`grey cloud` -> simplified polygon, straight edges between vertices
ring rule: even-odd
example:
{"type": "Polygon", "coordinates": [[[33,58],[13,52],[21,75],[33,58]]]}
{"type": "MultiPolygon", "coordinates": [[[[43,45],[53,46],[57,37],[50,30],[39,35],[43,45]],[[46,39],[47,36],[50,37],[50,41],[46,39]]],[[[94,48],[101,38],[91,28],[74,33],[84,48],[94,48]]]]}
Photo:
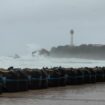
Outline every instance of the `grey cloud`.
{"type": "Polygon", "coordinates": [[[6,54],[7,55],[15,53],[15,52],[20,53],[24,53],[28,50],[26,48],[28,44],[35,43],[42,47],[50,48],[51,46],[55,46],[61,44],[69,44],[69,30],[72,28],[76,29],[75,30],[75,42],[76,44],[85,43],[104,43],[104,38],[105,28],[104,30],[105,24],[105,16],[104,12],[105,8],[105,1],[103,0],[72,0],[74,1],[68,0],[1,0],[0,3],[0,48],[2,48],[2,50],[0,53],[0,55],[6,54]]]}

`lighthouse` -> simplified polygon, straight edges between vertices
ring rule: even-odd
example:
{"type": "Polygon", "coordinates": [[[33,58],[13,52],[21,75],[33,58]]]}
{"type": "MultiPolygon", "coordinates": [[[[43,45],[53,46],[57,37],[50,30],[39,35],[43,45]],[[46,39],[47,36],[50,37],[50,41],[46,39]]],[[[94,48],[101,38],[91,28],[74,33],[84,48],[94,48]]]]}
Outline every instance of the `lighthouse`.
{"type": "Polygon", "coordinates": [[[73,47],[74,45],[74,30],[72,28],[70,31],[70,46],[73,47]]]}

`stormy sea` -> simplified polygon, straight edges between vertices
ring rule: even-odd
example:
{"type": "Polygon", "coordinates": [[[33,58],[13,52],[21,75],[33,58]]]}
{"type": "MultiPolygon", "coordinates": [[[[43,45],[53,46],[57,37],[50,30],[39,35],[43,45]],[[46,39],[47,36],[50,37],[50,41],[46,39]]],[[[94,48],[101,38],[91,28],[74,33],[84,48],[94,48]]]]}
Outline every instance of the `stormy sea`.
{"type": "MultiPolygon", "coordinates": [[[[0,96],[0,105],[39,105],[78,105],[104,105],[105,101],[105,83],[97,83],[95,84],[87,84],[75,86],[71,86],[61,87],[51,88],[39,90],[31,90],[26,92],[8,93],[4,93],[1,95],[0,96]]],[[[4,56],[0,57],[0,67],[3,68],[7,68],[11,66],[15,67],[16,68],[33,68],[52,67],[60,67],[58,66],[67,67],[72,67],[76,68],[81,67],[88,67],[103,66],[105,65],[105,61],[99,60],[89,60],[85,59],[69,58],[53,58],[41,56],[37,55],[33,57],[31,55],[27,55],[25,56],[21,56],[20,58],[8,57],[4,56]]]]}
{"type": "Polygon", "coordinates": [[[93,60],[74,58],[54,58],[48,57],[41,55],[43,56],[39,56],[38,54],[33,57],[30,55],[22,56],[18,58],[17,58],[10,56],[11,57],[1,56],[0,59],[0,68],[7,68],[11,66],[15,67],[16,68],[35,68],[50,67],[57,67],[61,66],[66,68],[69,67],[69,68],[72,67],[76,68],[79,67],[88,67],[105,66],[105,61],[103,60],[93,60]]]}

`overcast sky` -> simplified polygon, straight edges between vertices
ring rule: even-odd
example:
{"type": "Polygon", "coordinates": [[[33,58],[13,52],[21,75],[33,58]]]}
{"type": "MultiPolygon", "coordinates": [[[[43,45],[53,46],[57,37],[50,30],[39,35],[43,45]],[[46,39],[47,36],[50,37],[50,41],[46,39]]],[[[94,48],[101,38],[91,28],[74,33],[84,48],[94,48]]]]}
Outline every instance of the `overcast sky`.
{"type": "Polygon", "coordinates": [[[0,55],[11,55],[15,53],[17,53],[22,54],[27,53],[28,50],[33,49],[39,47],[50,48],[53,46],[62,45],[66,45],[70,43],[70,36],[69,32],[71,28],[75,30],[75,43],[76,45],[84,43],[98,43],[105,44],[105,0],[0,0],[0,51],[0,55]]]}

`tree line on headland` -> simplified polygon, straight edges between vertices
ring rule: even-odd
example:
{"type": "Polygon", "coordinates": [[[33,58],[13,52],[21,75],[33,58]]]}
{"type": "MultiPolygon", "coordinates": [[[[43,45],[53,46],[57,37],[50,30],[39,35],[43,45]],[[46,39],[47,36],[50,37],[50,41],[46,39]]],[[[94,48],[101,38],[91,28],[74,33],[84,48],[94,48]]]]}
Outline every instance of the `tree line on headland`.
{"type": "Polygon", "coordinates": [[[50,51],[48,51],[45,49],[40,50],[40,55],[46,55],[51,57],[66,58],[76,58],[91,59],[96,59],[105,60],[105,45],[95,45],[91,44],[85,45],[87,44],[83,44],[79,46],[71,46],[67,45],[63,46],[52,47],[50,51]]]}

